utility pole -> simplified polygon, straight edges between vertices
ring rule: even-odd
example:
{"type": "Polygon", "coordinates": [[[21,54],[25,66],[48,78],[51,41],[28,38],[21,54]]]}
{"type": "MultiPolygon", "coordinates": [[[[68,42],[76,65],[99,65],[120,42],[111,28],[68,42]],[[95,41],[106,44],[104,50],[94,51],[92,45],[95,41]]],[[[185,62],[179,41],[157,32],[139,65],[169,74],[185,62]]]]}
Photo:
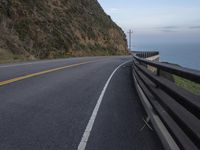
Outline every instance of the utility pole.
{"type": "Polygon", "coordinates": [[[132,37],[133,31],[130,29],[128,33],[129,37],[129,48],[130,52],[132,48],[132,42],[131,44],[132,40],[132,37]]]}

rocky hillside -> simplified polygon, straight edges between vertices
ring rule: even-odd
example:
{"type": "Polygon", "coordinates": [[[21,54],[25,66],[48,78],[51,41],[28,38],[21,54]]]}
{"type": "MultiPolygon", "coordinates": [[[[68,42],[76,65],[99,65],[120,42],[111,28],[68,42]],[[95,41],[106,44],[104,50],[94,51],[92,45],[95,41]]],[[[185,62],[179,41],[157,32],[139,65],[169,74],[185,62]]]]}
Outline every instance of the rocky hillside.
{"type": "Polygon", "coordinates": [[[0,0],[0,7],[0,56],[2,51],[9,53],[9,55],[22,55],[31,58],[50,58],[72,56],[95,55],[103,55],[122,54],[127,52],[127,43],[125,35],[122,30],[118,27],[104,11],[96,0],[0,0]]]}

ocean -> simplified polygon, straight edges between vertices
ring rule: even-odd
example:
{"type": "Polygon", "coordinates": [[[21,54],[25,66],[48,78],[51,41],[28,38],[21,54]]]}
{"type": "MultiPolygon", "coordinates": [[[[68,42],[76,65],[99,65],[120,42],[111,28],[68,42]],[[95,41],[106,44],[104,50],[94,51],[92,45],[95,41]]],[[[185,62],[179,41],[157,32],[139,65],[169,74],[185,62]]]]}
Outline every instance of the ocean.
{"type": "Polygon", "coordinates": [[[168,62],[176,64],[178,64],[184,67],[193,69],[200,70],[200,43],[198,44],[146,44],[134,45],[133,50],[136,51],[151,51],[151,50],[160,52],[160,61],[164,62],[168,62]]]}

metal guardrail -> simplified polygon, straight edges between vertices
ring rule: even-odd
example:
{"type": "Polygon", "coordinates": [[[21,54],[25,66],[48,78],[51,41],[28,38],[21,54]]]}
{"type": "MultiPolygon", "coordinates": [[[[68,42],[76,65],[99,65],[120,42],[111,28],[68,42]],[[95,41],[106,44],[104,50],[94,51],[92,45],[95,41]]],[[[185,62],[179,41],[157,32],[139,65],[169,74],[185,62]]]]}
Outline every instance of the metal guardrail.
{"type": "Polygon", "coordinates": [[[200,96],[194,94],[182,88],[177,86],[176,84],[160,75],[158,71],[162,70],[168,73],[177,75],[197,83],[200,83],[200,71],[193,70],[159,62],[153,62],[146,59],[145,58],[151,57],[159,54],[159,52],[134,52],[133,61],[133,75],[138,93],[140,98],[151,121],[166,150],[200,150],[200,96]],[[151,66],[157,68],[157,74],[154,73],[147,68],[147,66],[151,66]]]}

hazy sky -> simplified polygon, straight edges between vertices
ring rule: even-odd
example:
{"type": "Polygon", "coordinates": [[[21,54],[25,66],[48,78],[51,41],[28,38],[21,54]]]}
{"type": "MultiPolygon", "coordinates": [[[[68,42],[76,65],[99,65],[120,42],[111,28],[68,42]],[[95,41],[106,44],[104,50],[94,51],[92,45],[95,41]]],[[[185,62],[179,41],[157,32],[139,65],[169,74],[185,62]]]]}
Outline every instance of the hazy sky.
{"type": "Polygon", "coordinates": [[[108,15],[110,15],[117,24],[122,27],[126,33],[131,28],[134,32],[134,41],[137,45],[137,43],[156,43],[154,42],[163,43],[181,43],[185,42],[196,43],[200,43],[200,0],[98,0],[108,15]]]}

